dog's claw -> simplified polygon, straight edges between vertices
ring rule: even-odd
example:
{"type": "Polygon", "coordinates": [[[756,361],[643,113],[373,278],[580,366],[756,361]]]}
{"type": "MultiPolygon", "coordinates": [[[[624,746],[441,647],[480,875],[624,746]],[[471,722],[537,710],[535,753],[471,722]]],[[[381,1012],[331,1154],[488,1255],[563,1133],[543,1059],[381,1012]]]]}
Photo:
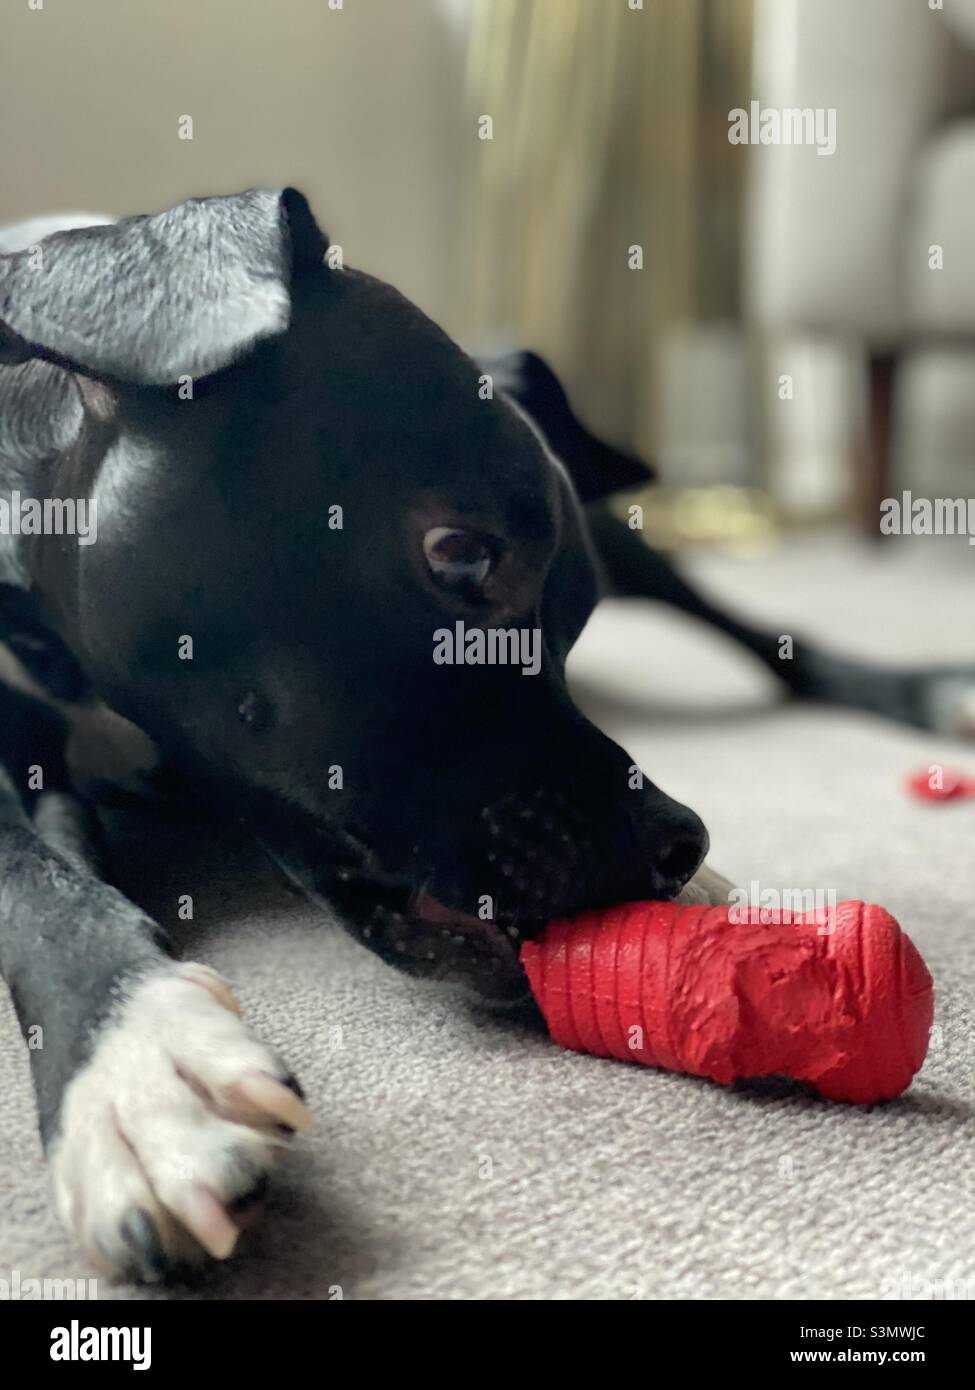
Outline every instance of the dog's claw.
{"type": "Polygon", "coordinates": [[[186,1190],[176,1202],[175,1213],[185,1227],[214,1259],[225,1260],[233,1253],[240,1233],[215,1196],[201,1184],[188,1184],[186,1190]]]}
{"type": "Polygon", "coordinates": [[[199,984],[209,992],[220,1004],[238,1017],[243,1017],[240,1005],[224,979],[212,968],[196,962],[189,962],[182,967],[183,976],[199,984]]]}
{"type": "Polygon", "coordinates": [[[311,1112],[300,1097],[286,1085],[263,1073],[254,1073],[241,1081],[236,1088],[237,1093],[259,1111],[268,1114],[278,1123],[294,1131],[303,1131],[310,1127],[312,1120],[311,1112]]]}

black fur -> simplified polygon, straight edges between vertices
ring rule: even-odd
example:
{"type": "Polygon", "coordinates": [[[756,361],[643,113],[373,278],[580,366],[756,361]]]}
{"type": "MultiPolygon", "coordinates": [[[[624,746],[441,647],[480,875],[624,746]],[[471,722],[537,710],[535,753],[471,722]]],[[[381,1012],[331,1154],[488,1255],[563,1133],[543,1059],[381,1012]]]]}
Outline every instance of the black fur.
{"type": "MultiPolygon", "coordinates": [[[[737,636],[800,695],[844,701],[924,722],[923,680],[908,700],[903,680],[803,651],[797,664],[777,663],[773,639],[711,607],[599,504],[598,498],[649,476],[643,463],[598,441],[577,421],[552,371],[532,353],[476,365],[397,292],[367,276],[322,264],[326,244],[301,196],[290,192],[188,204],[163,217],[55,236],[41,275],[0,256],[1,425],[0,492],[17,487],[43,498],[98,497],[98,542],[85,549],[68,536],[27,536],[1,544],[0,632],[36,681],[60,702],[100,701],[153,738],[165,778],[187,798],[236,813],[296,883],[339,906],[350,930],[393,964],[434,978],[459,979],[499,1002],[525,995],[516,943],[555,916],[618,900],[675,895],[703,860],[708,836],[696,815],[632,772],[630,757],[577,712],[565,684],[564,663],[602,588],[668,602],[737,636]],[[539,632],[541,669],[434,664],[435,633],[459,623],[539,632]],[[477,534],[494,566],[479,588],[445,589],[427,561],[424,539],[443,527],[477,534]],[[490,401],[478,389],[482,370],[503,388],[490,401]],[[207,305],[221,316],[218,341],[209,338],[207,305]]],[[[42,1024],[50,1042],[32,1058],[44,1137],[55,1133],[61,1093],[125,985],[167,958],[157,927],[96,875],[93,828],[71,793],[61,715],[0,686],[0,961],[25,1031],[42,1024]],[[58,815],[27,789],[31,764],[42,764],[58,815]]],[[[153,1238],[134,1217],[125,1234],[150,1258],[153,1238]]]]}

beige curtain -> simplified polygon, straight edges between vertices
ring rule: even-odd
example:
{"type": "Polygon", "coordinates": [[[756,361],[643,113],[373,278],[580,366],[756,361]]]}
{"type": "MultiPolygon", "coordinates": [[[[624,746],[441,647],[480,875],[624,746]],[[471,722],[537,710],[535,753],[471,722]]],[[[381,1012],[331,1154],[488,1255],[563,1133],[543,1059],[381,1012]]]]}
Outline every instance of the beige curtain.
{"type": "Polygon", "coordinates": [[[460,270],[468,342],[514,341],[540,350],[554,362],[591,424],[619,442],[649,451],[652,354],[662,324],[687,317],[726,317],[737,310],[739,196],[743,163],[727,140],[729,108],[746,105],[752,0],[644,0],[643,9],[631,9],[627,0],[477,0],[466,82],[470,116],[491,116],[494,139],[481,142],[469,162],[467,264],[460,270]],[[628,267],[634,245],[642,248],[643,270],[628,267]]]}

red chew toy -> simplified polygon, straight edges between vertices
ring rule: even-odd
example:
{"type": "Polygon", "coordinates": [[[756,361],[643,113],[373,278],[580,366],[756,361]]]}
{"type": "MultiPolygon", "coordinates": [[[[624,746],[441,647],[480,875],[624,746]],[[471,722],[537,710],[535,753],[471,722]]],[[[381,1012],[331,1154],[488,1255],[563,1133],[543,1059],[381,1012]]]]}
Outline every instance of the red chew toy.
{"type": "Polygon", "coordinates": [[[956,769],[949,769],[933,764],[930,768],[914,774],[907,779],[907,787],[914,795],[922,799],[941,801],[975,797],[975,777],[970,777],[956,769]]]}
{"type": "Polygon", "coordinates": [[[763,912],[667,902],[633,903],[551,924],[541,940],[524,943],[520,957],[553,1039],[567,1048],[707,1077],[725,1085],[741,1078],[782,1075],[813,1084],[825,1098],[866,1104],[902,1093],[925,1059],[933,1013],[933,984],[918,951],[884,908],[851,900],[823,914],[794,915],[763,912]]]}

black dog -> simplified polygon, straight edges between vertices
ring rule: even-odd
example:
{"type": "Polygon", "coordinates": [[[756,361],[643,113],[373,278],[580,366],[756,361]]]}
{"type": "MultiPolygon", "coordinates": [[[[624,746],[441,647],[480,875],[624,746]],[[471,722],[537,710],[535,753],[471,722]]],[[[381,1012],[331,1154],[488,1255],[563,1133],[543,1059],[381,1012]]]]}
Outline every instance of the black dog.
{"type": "Polygon", "coordinates": [[[173,963],[159,928],[97,875],[97,829],[65,754],[67,707],[92,711],[139,754],[127,780],[147,792],[174,792],[235,813],[304,892],[333,902],[358,938],[391,963],[434,978],[457,979],[502,1004],[525,995],[517,944],[554,916],[621,899],[676,896],[702,865],[708,838],[698,817],[660,792],[573,706],[564,681],[564,660],[604,588],[665,600],[738,636],[798,694],[852,703],[928,726],[946,720],[966,673],[878,673],[802,649],[780,663],[777,641],[711,609],[598,500],[648,476],[642,464],[599,443],[576,421],[553,374],[531,354],[476,365],[388,285],[326,261],[327,244],[302,197],[290,190],[190,202],[160,216],[62,232],[0,260],[0,486],[12,534],[0,537],[0,634],[15,656],[20,692],[0,685],[0,962],[29,1040],[41,1124],[63,1217],[112,1271],[152,1279],[194,1256],[229,1254],[237,1232],[228,1215],[259,1190],[277,1146],[307,1115],[285,1066],[240,1023],[225,985],[210,970],[173,963]],[[98,535],[68,534],[71,505],[93,499],[98,535]],[[49,506],[39,524],[14,509],[26,499],[49,506]]]}

